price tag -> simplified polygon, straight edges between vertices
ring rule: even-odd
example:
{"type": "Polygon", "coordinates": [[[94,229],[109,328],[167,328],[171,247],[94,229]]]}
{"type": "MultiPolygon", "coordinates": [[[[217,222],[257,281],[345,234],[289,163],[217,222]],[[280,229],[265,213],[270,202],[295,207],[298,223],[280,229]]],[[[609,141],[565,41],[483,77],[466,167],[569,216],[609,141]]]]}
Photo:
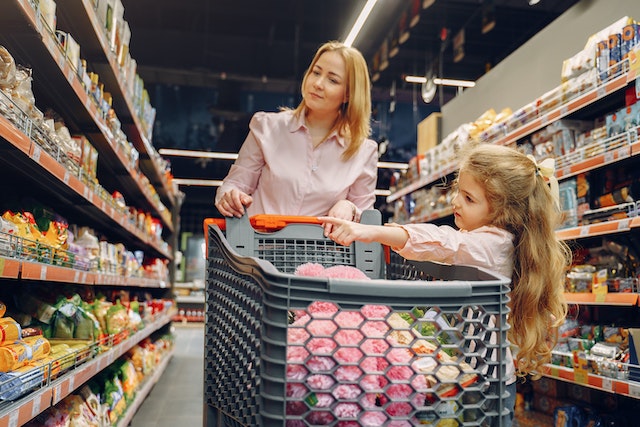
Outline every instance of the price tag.
{"type": "Polygon", "coordinates": [[[41,396],[37,396],[37,397],[33,399],[32,408],[32,412],[31,414],[32,418],[38,415],[40,412],[41,396]]]}
{"type": "Polygon", "coordinates": [[[590,226],[584,226],[580,228],[580,235],[581,237],[585,237],[589,235],[590,226]]]}
{"type": "Polygon", "coordinates": [[[541,124],[544,126],[548,125],[549,122],[549,118],[546,114],[541,117],[541,124]]]}
{"type": "Polygon", "coordinates": [[[603,377],[602,382],[602,388],[606,391],[613,392],[613,383],[612,379],[607,377],[603,377]]]}
{"type": "Polygon", "coordinates": [[[605,163],[612,163],[615,159],[614,152],[609,151],[604,153],[604,159],[605,163]]]}
{"type": "Polygon", "coordinates": [[[618,157],[619,159],[626,158],[630,157],[630,146],[626,146],[621,148],[618,150],[618,157]]]}
{"type": "Polygon", "coordinates": [[[629,224],[630,220],[628,219],[623,219],[618,222],[618,227],[617,227],[619,231],[623,231],[629,229],[629,224]]]}
{"type": "Polygon", "coordinates": [[[69,185],[69,183],[70,175],[68,170],[66,170],[63,177],[63,181],[65,185],[69,185]]]}
{"type": "Polygon", "coordinates": [[[74,283],[78,283],[80,278],[80,271],[77,271],[77,269],[74,273],[74,283]]]}
{"type": "Polygon", "coordinates": [[[598,98],[602,98],[607,95],[607,91],[605,86],[600,86],[597,90],[597,96],[598,98]]]}
{"type": "Polygon", "coordinates": [[[84,188],[83,195],[85,199],[89,200],[90,198],[90,191],[88,187],[86,185],[84,188]]]}
{"type": "Polygon", "coordinates": [[[9,417],[8,427],[18,427],[19,415],[19,408],[17,408],[12,411],[9,417]]]}
{"type": "Polygon", "coordinates": [[[57,403],[62,399],[61,394],[61,384],[58,384],[58,385],[54,387],[52,394],[53,395],[52,399],[54,403],[57,403]]]}
{"type": "Polygon", "coordinates": [[[569,110],[567,105],[565,105],[561,108],[560,112],[561,116],[564,116],[568,114],[569,110]]]}
{"type": "Polygon", "coordinates": [[[629,382],[629,395],[637,399],[639,399],[640,397],[640,384],[629,382]]]}
{"type": "Polygon", "coordinates": [[[37,32],[41,34],[42,32],[42,26],[43,28],[42,20],[39,8],[36,8],[35,15],[35,24],[37,32]]]}
{"type": "Polygon", "coordinates": [[[32,155],[32,159],[36,162],[39,162],[41,154],[41,149],[39,146],[35,145],[34,146],[34,150],[32,155]]]}
{"type": "Polygon", "coordinates": [[[71,391],[75,390],[75,375],[71,375],[68,382],[69,386],[68,388],[70,392],[71,391]]]}
{"type": "Polygon", "coordinates": [[[74,72],[73,68],[70,67],[68,71],[67,78],[70,83],[73,83],[74,79],[75,72],[74,72]]]}
{"type": "Polygon", "coordinates": [[[90,111],[91,104],[91,100],[89,95],[88,94],[85,98],[85,100],[84,104],[87,110],[90,111]]]}
{"type": "Polygon", "coordinates": [[[42,267],[41,265],[40,280],[46,280],[47,274],[47,266],[43,265],[42,267]]]}

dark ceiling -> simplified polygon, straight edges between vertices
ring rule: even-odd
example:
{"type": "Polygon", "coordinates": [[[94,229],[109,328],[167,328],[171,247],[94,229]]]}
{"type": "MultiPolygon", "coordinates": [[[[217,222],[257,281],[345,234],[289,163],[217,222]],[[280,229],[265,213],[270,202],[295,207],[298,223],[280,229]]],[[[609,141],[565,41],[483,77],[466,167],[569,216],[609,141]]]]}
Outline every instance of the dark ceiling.
{"type": "MultiPolygon", "coordinates": [[[[132,31],[131,53],[138,63],[138,71],[147,83],[183,84],[201,86],[217,86],[223,80],[239,82],[247,90],[297,91],[301,77],[318,47],[324,42],[333,39],[343,40],[367,0],[124,0],[125,17],[132,31]]],[[[361,50],[368,62],[375,80],[373,85],[375,93],[387,93],[394,81],[399,91],[406,85],[402,81],[402,74],[423,74],[432,67],[438,75],[441,67],[442,77],[459,79],[476,80],[574,4],[577,0],[543,0],[531,7],[526,0],[379,0],[354,45],[361,50]],[[387,69],[376,73],[376,54],[380,52],[386,38],[391,46],[399,39],[398,34],[407,40],[398,44],[397,54],[389,59],[387,69]],[[464,57],[458,62],[454,62],[452,40],[462,28],[465,34],[464,57]],[[484,15],[495,17],[495,26],[489,32],[482,33],[484,15]],[[448,35],[443,45],[443,28],[448,35]]]]}
{"type": "MultiPolygon", "coordinates": [[[[367,0],[123,0],[126,20],[131,30],[130,50],[138,65],[138,72],[147,86],[156,84],[205,87],[236,94],[261,91],[298,95],[301,78],[318,47],[328,40],[343,40],[367,0]]],[[[532,7],[527,0],[379,0],[354,45],[367,59],[372,75],[374,101],[390,100],[393,91],[398,102],[411,102],[414,86],[403,81],[403,74],[424,75],[428,69],[442,77],[475,81],[579,0],[542,0],[532,7]],[[452,41],[463,28],[465,33],[464,56],[455,63],[452,41]],[[380,59],[385,41],[389,55],[387,66],[383,71],[380,59]],[[493,28],[483,34],[482,25],[492,19],[496,20],[493,28]]],[[[170,157],[174,177],[222,179],[230,165],[229,161],[194,159],[170,157]]],[[[212,201],[213,189],[209,187],[180,187],[186,195],[182,216],[195,214],[194,227],[199,231],[202,217],[216,215],[212,201]]],[[[236,151],[246,135],[246,122],[241,122],[234,128],[227,126],[225,132],[235,131],[234,143],[224,151],[236,151]]],[[[437,108],[456,95],[456,88],[440,88],[432,103],[437,108]]],[[[235,114],[234,107],[222,105],[218,114],[235,114]]]]}

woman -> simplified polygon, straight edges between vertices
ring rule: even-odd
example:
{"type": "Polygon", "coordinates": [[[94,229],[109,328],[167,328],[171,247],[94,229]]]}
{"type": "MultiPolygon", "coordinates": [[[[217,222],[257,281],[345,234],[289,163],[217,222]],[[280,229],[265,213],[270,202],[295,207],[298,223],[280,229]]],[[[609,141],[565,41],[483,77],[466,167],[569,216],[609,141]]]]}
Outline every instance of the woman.
{"type": "Polygon", "coordinates": [[[216,194],[215,205],[222,215],[241,217],[246,211],[249,216],[261,213],[287,215],[320,216],[325,215],[358,222],[363,210],[372,209],[375,201],[375,189],[377,178],[377,144],[369,138],[371,109],[370,81],[366,62],[360,52],[339,42],[332,41],[320,46],[302,80],[302,102],[294,109],[284,109],[278,112],[259,112],[254,115],[249,126],[250,130],[237,158],[216,194]]]}

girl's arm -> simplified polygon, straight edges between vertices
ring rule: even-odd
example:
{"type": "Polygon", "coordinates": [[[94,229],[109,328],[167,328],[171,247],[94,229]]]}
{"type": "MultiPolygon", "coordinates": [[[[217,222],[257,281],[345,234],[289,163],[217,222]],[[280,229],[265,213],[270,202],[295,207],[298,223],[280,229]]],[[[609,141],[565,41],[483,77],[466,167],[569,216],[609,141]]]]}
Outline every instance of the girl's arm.
{"type": "Polygon", "coordinates": [[[325,236],[340,244],[347,246],[356,241],[360,241],[366,243],[377,242],[395,248],[403,248],[409,238],[408,234],[403,228],[395,226],[383,226],[363,224],[336,218],[326,217],[317,217],[324,225],[329,224],[333,225],[332,230],[328,235],[325,231],[325,236]]]}

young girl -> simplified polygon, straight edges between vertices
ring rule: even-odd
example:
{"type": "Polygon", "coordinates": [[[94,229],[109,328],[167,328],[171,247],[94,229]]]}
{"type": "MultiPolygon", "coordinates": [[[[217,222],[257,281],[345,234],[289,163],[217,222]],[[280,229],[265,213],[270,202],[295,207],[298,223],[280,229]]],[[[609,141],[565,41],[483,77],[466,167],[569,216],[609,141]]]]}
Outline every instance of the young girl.
{"type": "Polygon", "coordinates": [[[506,405],[514,414],[516,369],[518,375],[536,374],[542,366],[551,360],[551,351],[557,340],[556,328],[564,322],[568,308],[563,297],[565,273],[571,259],[571,253],[567,246],[556,238],[555,231],[561,220],[557,194],[553,194],[544,177],[552,178],[553,172],[537,164],[533,158],[511,148],[489,144],[480,144],[469,148],[462,158],[455,185],[457,190],[452,202],[454,220],[458,229],[430,224],[417,224],[376,226],[360,224],[329,217],[320,217],[320,221],[334,225],[328,237],[340,244],[349,245],[354,241],[377,242],[387,245],[407,259],[426,260],[483,267],[511,278],[510,329],[508,334],[509,342],[516,346],[515,369],[508,372],[507,389],[512,394],[506,405]]]}

